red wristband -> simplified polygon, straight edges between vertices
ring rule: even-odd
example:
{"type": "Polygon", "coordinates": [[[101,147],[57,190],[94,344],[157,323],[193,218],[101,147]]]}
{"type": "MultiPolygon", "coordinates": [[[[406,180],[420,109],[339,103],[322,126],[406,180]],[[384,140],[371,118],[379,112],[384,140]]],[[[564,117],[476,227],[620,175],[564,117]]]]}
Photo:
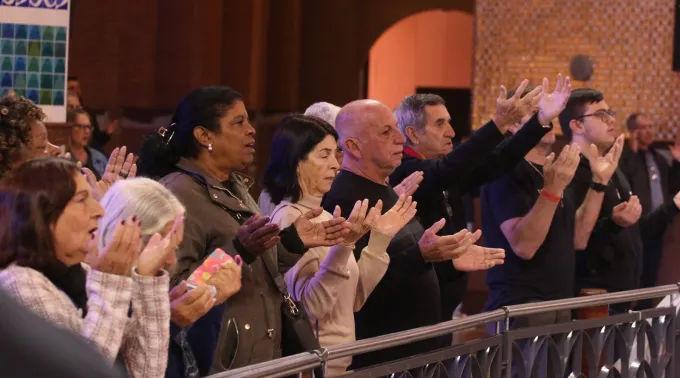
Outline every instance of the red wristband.
{"type": "Polygon", "coordinates": [[[553,202],[558,202],[561,200],[561,196],[558,196],[550,193],[543,189],[540,190],[540,195],[553,202]]]}

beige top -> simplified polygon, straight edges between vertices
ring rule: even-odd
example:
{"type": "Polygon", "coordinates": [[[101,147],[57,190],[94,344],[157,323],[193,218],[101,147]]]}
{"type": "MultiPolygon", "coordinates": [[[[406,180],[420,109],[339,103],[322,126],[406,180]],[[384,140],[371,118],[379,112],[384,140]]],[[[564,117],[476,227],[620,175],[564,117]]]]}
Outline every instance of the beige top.
{"type": "MultiPolygon", "coordinates": [[[[318,327],[319,341],[322,347],[355,341],[354,312],[360,310],[368,297],[386,272],[389,262],[389,257],[386,251],[392,237],[372,230],[367,246],[362,251],[360,261],[355,260],[352,247],[337,246],[312,248],[302,256],[298,262],[285,274],[285,280],[292,297],[304,305],[315,329],[318,327]]],[[[273,210],[271,219],[282,228],[287,227],[303,214],[312,209],[320,207],[321,198],[306,196],[294,204],[284,200],[273,210]]],[[[351,362],[351,357],[329,361],[327,368],[327,376],[336,376],[344,374],[351,362]]],[[[334,217],[325,210],[320,216],[311,222],[324,222],[334,217]]]]}

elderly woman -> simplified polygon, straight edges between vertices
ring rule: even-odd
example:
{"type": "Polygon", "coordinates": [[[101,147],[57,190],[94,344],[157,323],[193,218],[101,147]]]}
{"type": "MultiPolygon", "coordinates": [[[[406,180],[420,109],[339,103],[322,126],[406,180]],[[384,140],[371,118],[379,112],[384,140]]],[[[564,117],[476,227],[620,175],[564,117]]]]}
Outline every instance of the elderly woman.
{"type": "Polygon", "coordinates": [[[67,121],[71,126],[71,132],[67,144],[62,147],[62,151],[69,154],[74,161],[81,163],[82,167],[87,168],[93,172],[97,180],[101,179],[106,170],[108,159],[104,154],[99,151],[88,146],[92,138],[94,127],[92,123],[90,114],[83,108],[77,108],[67,112],[67,121]]]}
{"type": "Polygon", "coordinates": [[[45,115],[38,106],[28,99],[12,92],[4,97],[0,98],[0,177],[2,177],[13,168],[24,161],[39,157],[56,156],[60,153],[59,147],[49,143],[47,129],[44,123],[45,115]]]}
{"type": "Polygon", "coordinates": [[[186,206],[185,235],[177,253],[178,267],[172,281],[175,285],[185,278],[205,260],[217,247],[232,255],[239,254],[245,263],[241,290],[229,299],[222,321],[222,327],[214,333],[213,338],[219,341],[211,373],[271,360],[286,354],[302,351],[290,349],[298,340],[283,340],[281,309],[284,295],[274,283],[280,279],[277,264],[277,253],[282,250],[302,254],[310,247],[338,244],[350,231],[349,224],[341,217],[320,224],[308,221],[322,213],[318,208],[302,217],[288,228],[281,230],[266,217],[259,216],[257,205],[248,192],[254,180],[240,173],[254,160],[255,132],[240,94],[228,87],[201,87],[188,94],[179,104],[173,117],[173,124],[150,135],[143,143],[138,164],[142,175],[157,178],[186,206]]]}
{"type": "MultiPolygon", "coordinates": [[[[416,213],[416,204],[402,196],[394,207],[382,216],[380,203],[366,216],[368,201],[358,202],[349,220],[365,226],[364,230],[353,235],[357,237],[337,246],[311,248],[285,275],[285,281],[294,298],[303,303],[317,329],[319,340],[322,347],[355,341],[354,312],[359,310],[387,270],[389,259],[386,249],[392,238],[416,213]],[[372,228],[368,244],[358,262],[353,255],[354,243],[372,228]]],[[[276,206],[272,214],[272,222],[282,227],[286,227],[307,212],[321,205],[322,196],[329,190],[339,167],[335,152],[338,136],[330,124],[316,117],[300,115],[293,115],[283,119],[274,135],[272,155],[264,176],[264,186],[271,195],[276,206]]],[[[331,377],[343,374],[351,362],[351,358],[331,360],[327,366],[327,372],[331,377]]],[[[312,222],[319,222],[332,219],[333,215],[325,211],[312,222]]]]}
{"type": "MultiPolygon", "coordinates": [[[[241,286],[241,268],[236,264],[230,263],[216,272],[208,281],[208,286],[202,285],[192,290],[187,290],[186,284],[177,285],[170,294],[172,323],[169,365],[165,377],[189,377],[192,371],[202,372],[207,375],[216,345],[192,345],[188,340],[200,338],[203,331],[213,326],[219,327],[219,321],[222,313],[224,301],[238,291],[241,286]],[[219,300],[210,293],[217,291],[217,286],[223,295],[219,300]],[[199,325],[194,324],[200,319],[199,325]],[[206,313],[211,314],[205,318],[206,313]]],[[[99,244],[101,249],[108,242],[116,225],[125,219],[136,216],[140,222],[143,244],[149,243],[154,235],[167,236],[173,229],[175,220],[185,214],[185,208],[173,194],[162,185],[148,178],[135,178],[116,182],[101,200],[105,213],[99,223],[99,244]]],[[[171,253],[165,263],[165,269],[172,272],[176,264],[175,254],[171,253]]],[[[177,230],[178,245],[183,237],[183,226],[177,230]]]]}
{"type": "MultiPolygon", "coordinates": [[[[161,247],[157,243],[142,249],[141,228],[138,219],[133,216],[115,224],[107,243],[97,248],[96,234],[103,209],[93,196],[85,177],[75,163],[61,158],[33,159],[15,168],[5,180],[3,189],[22,193],[33,198],[30,203],[4,204],[7,213],[0,217],[6,223],[0,230],[0,285],[26,307],[56,324],[83,336],[112,364],[116,359],[123,364],[131,377],[162,377],[166,370],[170,311],[168,297],[169,274],[162,268],[175,247],[177,239],[173,236],[165,239],[161,247]],[[82,264],[89,254],[90,265],[82,264]]],[[[5,201],[11,201],[11,196],[1,197],[5,201]]]]}

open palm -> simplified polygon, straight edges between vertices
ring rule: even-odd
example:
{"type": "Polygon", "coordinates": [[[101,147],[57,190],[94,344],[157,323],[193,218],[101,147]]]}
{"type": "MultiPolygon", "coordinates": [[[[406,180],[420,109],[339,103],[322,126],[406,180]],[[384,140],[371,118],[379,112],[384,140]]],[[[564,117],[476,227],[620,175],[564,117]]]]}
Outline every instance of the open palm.
{"type": "Polygon", "coordinates": [[[558,116],[565,107],[571,93],[571,88],[570,79],[567,75],[566,79],[561,73],[558,75],[555,89],[552,93],[548,93],[549,84],[547,78],[543,79],[542,87],[542,92],[540,97],[539,104],[538,118],[541,125],[548,125],[552,120],[558,116]]]}
{"type": "Polygon", "coordinates": [[[101,180],[97,181],[93,172],[87,168],[83,168],[88,182],[92,189],[94,197],[99,201],[109,188],[118,180],[128,178],[136,177],[137,167],[134,163],[134,154],[131,153],[126,155],[127,150],[125,146],[122,147],[114,149],[110,156],[106,167],[105,172],[102,176],[101,180]]]}
{"type": "Polygon", "coordinates": [[[374,230],[386,235],[393,236],[401,230],[415,215],[417,211],[417,202],[412,201],[412,197],[408,196],[408,197],[402,194],[396,204],[384,214],[378,217],[374,222],[372,228],[374,230]]]}
{"type": "Polygon", "coordinates": [[[623,150],[624,138],[621,134],[616,140],[614,144],[607,154],[601,156],[598,151],[596,146],[593,144],[590,145],[590,155],[591,157],[589,161],[594,178],[598,180],[602,184],[608,183],[617,168],[620,157],[623,150]]]}
{"type": "Polygon", "coordinates": [[[453,264],[458,271],[469,272],[489,269],[496,265],[500,265],[504,263],[505,251],[502,249],[481,247],[477,245],[471,245],[467,250],[467,252],[461,256],[453,260],[453,264]]]}

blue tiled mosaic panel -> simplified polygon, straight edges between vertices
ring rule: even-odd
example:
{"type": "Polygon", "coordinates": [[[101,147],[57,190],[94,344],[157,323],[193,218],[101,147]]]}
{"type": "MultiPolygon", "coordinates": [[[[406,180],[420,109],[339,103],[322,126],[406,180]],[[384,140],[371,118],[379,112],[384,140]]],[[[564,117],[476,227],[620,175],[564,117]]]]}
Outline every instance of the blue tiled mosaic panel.
{"type": "Polygon", "coordinates": [[[64,10],[68,10],[69,0],[0,0],[0,6],[10,6],[19,7],[34,8],[49,9],[64,10]]]}
{"type": "MultiPolygon", "coordinates": [[[[63,106],[65,99],[64,91],[66,68],[66,41],[67,29],[62,27],[35,25],[0,23],[0,95],[6,94],[11,88],[20,95],[26,96],[40,105],[52,105],[63,106]]],[[[1,3],[8,0],[0,0],[1,3]]]]}

